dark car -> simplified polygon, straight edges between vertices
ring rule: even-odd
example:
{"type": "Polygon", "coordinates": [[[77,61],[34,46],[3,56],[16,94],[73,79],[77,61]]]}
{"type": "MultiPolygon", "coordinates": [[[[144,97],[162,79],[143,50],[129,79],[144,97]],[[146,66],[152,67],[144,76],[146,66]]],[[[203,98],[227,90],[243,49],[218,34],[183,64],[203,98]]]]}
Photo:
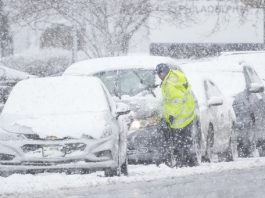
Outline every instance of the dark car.
{"type": "Polygon", "coordinates": [[[238,136],[238,140],[239,154],[242,156],[251,156],[264,155],[265,131],[264,132],[265,124],[265,100],[264,87],[263,83],[258,75],[252,67],[248,66],[244,66],[243,71],[246,83],[246,89],[235,96],[233,103],[233,107],[236,117],[237,122],[236,127],[238,136]]]}

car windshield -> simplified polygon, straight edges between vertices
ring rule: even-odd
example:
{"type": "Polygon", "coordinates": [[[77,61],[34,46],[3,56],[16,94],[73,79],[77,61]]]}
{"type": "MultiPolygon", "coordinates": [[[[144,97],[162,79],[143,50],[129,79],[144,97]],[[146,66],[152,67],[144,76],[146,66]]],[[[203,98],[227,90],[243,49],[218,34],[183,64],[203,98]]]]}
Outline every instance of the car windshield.
{"type": "Polygon", "coordinates": [[[65,78],[61,79],[59,78],[37,79],[28,80],[20,83],[17,87],[15,87],[9,98],[3,111],[3,114],[32,115],[46,115],[69,114],[73,114],[91,111],[97,112],[107,110],[109,109],[107,101],[103,91],[100,84],[96,83],[93,81],[72,77],[74,78],[65,78]]]}
{"type": "Polygon", "coordinates": [[[155,83],[155,75],[153,70],[137,70],[132,69],[130,70],[125,70],[109,71],[103,72],[96,74],[104,83],[108,89],[111,94],[119,97],[125,95],[134,96],[150,88],[154,87],[155,83]]]}

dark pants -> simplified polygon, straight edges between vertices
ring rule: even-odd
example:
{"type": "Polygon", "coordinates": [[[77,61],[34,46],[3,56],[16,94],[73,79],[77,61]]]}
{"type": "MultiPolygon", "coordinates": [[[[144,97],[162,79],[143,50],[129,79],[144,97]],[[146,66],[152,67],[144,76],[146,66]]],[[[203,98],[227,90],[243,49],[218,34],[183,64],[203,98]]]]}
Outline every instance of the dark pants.
{"type": "Polygon", "coordinates": [[[178,161],[180,166],[194,166],[196,161],[194,154],[191,153],[192,145],[193,141],[192,140],[192,131],[193,123],[191,123],[185,127],[181,129],[173,129],[169,127],[168,126],[168,130],[164,131],[163,130],[165,140],[164,149],[164,157],[166,158],[171,155],[172,151],[175,156],[177,161],[178,161]]]}

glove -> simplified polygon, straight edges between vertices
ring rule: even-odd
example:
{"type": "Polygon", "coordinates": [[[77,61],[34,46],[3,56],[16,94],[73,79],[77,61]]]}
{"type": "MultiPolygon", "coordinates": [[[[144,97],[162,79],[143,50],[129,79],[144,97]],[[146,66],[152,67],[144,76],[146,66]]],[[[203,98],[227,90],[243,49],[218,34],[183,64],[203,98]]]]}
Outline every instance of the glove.
{"type": "Polygon", "coordinates": [[[175,119],[175,116],[174,118],[171,114],[169,117],[169,121],[171,125],[172,125],[175,119]]]}
{"type": "Polygon", "coordinates": [[[189,84],[187,81],[185,84],[182,85],[185,87],[186,90],[188,88],[189,84]]]}
{"type": "Polygon", "coordinates": [[[158,126],[158,131],[162,131],[163,132],[168,130],[168,126],[164,118],[162,118],[158,126]]]}

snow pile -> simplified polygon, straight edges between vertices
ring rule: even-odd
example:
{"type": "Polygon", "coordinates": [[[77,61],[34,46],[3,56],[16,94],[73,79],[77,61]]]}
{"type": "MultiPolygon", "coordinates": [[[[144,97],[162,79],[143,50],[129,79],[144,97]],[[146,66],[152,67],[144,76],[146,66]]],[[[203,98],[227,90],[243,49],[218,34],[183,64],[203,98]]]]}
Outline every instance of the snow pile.
{"type": "Polygon", "coordinates": [[[144,165],[129,166],[130,176],[128,177],[124,176],[120,177],[107,178],[103,177],[103,172],[96,172],[91,174],[85,175],[48,174],[28,175],[22,175],[16,174],[6,178],[0,178],[0,194],[14,194],[34,192],[41,191],[46,192],[50,190],[54,190],[74,188],[85,187],[101,186],[103,185],[131,183],[143,181],[151,181],[165,179],[171,179],[193,175],[197,175],[211,173],[219,173],[227,171],[236,170],[244,170],[253,168],[264,167],[265,165],[265,158],[254,158],[250,159],[240,159],[240,161],[232,162],[215,163],[211,164],[207,163],[200,166],[199,167],[171,169],[164,165],[157,167],[154,165],[142,166],[144,165]]]}

